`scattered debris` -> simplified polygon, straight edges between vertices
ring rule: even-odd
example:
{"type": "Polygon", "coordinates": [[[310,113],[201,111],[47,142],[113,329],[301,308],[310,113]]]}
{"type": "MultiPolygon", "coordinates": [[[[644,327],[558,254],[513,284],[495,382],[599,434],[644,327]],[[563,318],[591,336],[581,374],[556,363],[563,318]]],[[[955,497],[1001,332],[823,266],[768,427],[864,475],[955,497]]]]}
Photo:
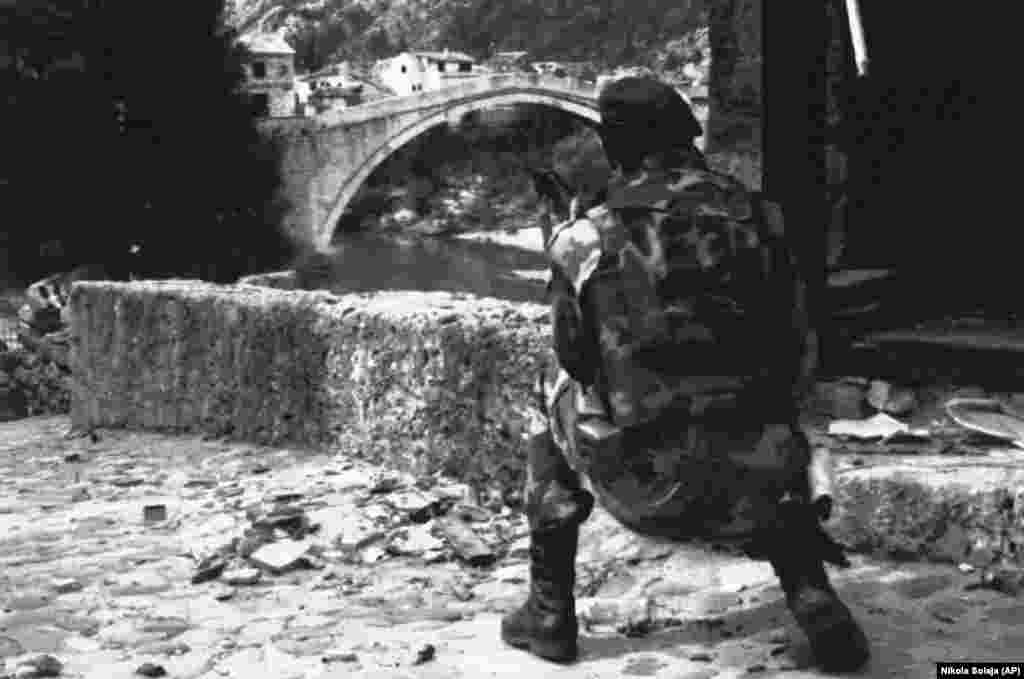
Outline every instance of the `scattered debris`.
{"type": "Polygon", "coordinates": [[[421,665],[434,659],[436,655],[436,648],[431,644],[427,643],[417,651],[416,657],[412,664],[415,665],[421,665]]]}
{"type": "Polygon", "coordinates": [[[372,494],[377,494],[388,493],[400,487],[401,483],[399,478],[395,475],[382,472],[377,472],[371,478],[368,487],[368,491],[372,494]]]}
{"type": "Polygon", "coordinates": [[[150,662],[146,662],[138,667],[135,672],[138,675],[146,677],[163,677],[167,675],[167,671],[163,666],[150,662]]]}
{"type": "Polygon", "coordinates": [[[357,662],[358,658],[357,654],[349,650],[337,650],[326,652],[322,657],[322,663],[344,662],[348,663],[357,662]]]}
{"type": "Polygon", "coordinates": [[[641,618],[641,619],[628,621],[624,624],[617,627],[616,631],[624,636],[628,638],[643,638],[648,636],[655,631],[656,627],[655,621],[649,618],[641,618]]]}
{"type": "Polygon", "coordinates": [[[978,582],[969,584],[964,589],[973,590],[985,589],[1016,597],[1024,591],[1024,571],[1001,568],[983,572],[978,582]]]}
{"type": "Polygon", "coordinates": [[[438,529],[449,543],[459,558],[472,566],[485,566],[494,562],[497,557],[493,550],[477,535],[469,525],[457,519],[446,517],[438,520],[438,529]]]}
{"type": "Polygon", "coordinates": [[[1008,441],[1019,448],[1024,448],[1024,419],[1014,414],[1000,401],[993,399],[956,398],[946,402],[945,409],[950,418],[960,425],[970,430],[1008,441]]]}
{"type": "Polygon", "coordinates": [[[280,574],[292,570],[309,566],[306,557],[311,545],[305,541],[293,541],[272,542],[258,549],[248,559],[258,566],[266,569],[273,574],[280,574]]]}
{"type": "Polygon", "coordinates": [[[27,659],[19,662],[16,668],[14,676],[20,679],[40,679],[50,677],[58,677],[61,673],[63,669],[62,663],[52,655],[44,654],[27,659]]]}
{"type": "Polygon", "coordinates": [[[55,580],[51,583],[51,590],[57,594],[67,594],[80,591],[84,588],[81,582],[73,578],[63,578],[55,580]]]}
{"type": "Polygon", "coordinates": [[[388,551],[384,548],[378,545],[371,545],[361,552],[361,561],[366,564],[374,564],[388,556],[388,551]]]}
{"type": "Polygon", "coordinates": [[[292,540],[301,540],[312,531],[312,524],[302,508],[294,505],[282,504],[275,504],[268,508],[253,508],[246,512],[254,529],[260,531],[272,533],[276,530],[284,531],[292,540]]]}
{"type": "Polygon", "coordinates": [[[390,537],[387,548],[390,552],[400,555],[412,555],[417,556],[435,552],[443,549],[445,542],[433,535],[430,524],[415,524],[396,530],[390,537]]]}
{"type": "Polygon", "coordinates": [[[917,408],[917,397],[912,389],[896,387],[883,380],[874,380],[870,383],[866,398],[868,404],[877,411],[897,415],[905,415],[917,408]]]}
{"type": "Polygon", "coordinates": [[[216,587],[213,591],[213,598],[218,601],[224,602],[232,599],[236,594],[235,588],[224,585],[225,586],[216,587]]]}
{"type": "Polygon", "coordinates": [[[465,522],[487,522],[491,517],[490,512],[478,506],[465,503],[458,503],[451,508],[450,512],[465,522]]]}
{"type": "Polygon", "coordinates": [[[229,561],[224,554],[215,553],[201,560],[197,566],[196,572],[191,580],[191,584],[196,585],[217,579],[221,575],[228,565],[229,561]]]}
{"type": "Polygon", "coordinates": [[[143,512],[144,521],[147,523],[155,523],[165,521],[167,518],[167,507],[163,504],[156,504],[154,505],[148,505],[144,507],[143,512]]]}
{"type": "Polygon", "coordinates": [[[232,586],[247,586],[256,584],[260,581],[262,574],[260,570],[256,568],[240,568],[232,570],[226,570],[220,577],[223,582],[232,586]]]}
{"type": "Polygon", "coordinates": [[[872,417],[862,420],[835,420],[829,424],[828,433],[831,436],[848,437],[867,440],[874,439],[888,440],[898,435],[907,435],[913,437],[927,438],[929,434],[928,430],[912,429],[906,424],[884,413],[880,413],[872,417]]]}

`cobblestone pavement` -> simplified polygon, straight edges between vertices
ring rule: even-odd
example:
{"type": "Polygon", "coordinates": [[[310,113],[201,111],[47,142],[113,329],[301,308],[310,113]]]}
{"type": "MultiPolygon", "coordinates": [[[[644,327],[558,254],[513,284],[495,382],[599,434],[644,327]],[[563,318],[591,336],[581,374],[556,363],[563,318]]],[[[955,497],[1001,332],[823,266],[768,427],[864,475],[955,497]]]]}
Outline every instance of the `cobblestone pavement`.
{"type": "MultiPolygon", "coordinates": [[[[744,676],[815,677],[804,640],[789,618],[768,566],[632,536],[599,511],[585,526],[578,560],[582,658],[575,666],[555,666],[503,646],[497,634],[500,615],[522,601],[526,588],[526,527],[521,517],[473,506],[464,487],[441,480],[407,478],[335,456],[210,440],[103,431],[98,440],[65,437],[67,418],[39,418],[0,425],[0,675],[117,679],[140,675],[180,678],[293,679],[319,677],[414,678],[513,677],[706,679],[744,676]]],[[[878,563],[858,558],[854,568],[837,574],[841,591],[863,622],[876,648],[870,677],[933,677],[938,660],[1024,660],[1024,600],[996,591],[966,588],[979,577],[947,566],[878,563]]]]}

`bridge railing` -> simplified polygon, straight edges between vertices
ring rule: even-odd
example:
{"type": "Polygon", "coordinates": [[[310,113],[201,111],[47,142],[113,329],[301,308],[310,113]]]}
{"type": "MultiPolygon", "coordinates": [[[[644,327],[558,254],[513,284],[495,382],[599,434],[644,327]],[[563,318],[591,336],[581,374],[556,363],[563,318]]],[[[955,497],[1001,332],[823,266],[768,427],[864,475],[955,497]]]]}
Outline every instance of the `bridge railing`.
{"type": "Polygon", "coordinates": [[[486,74],[450,82],[446,87],[409,96],[392,96],[344,109],[326,112],[317,117],[318,122],[325,127],[358,123],[377,118],[421,109],[445,106],[453,100],[470,97],[492,91],[510,88],[532,88],[549,90],[587,99],[596,98],[596,86],[573,77],[562,77],[514,73],[510,74],[486,74]]]}

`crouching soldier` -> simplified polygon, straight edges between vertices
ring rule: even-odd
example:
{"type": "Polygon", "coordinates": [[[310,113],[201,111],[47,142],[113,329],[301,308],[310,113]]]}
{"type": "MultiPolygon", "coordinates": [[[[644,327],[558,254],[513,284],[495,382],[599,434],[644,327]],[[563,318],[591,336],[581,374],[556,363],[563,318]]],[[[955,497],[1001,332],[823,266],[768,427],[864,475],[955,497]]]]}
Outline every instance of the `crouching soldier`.
{"type": "Polygon", "coordinates": [[[577,658],[577,622],[573,595],[578,528],[591,512],[595,497],[623,524],[642,533],[732,547],[752,558],[770,561],[780,581],[790,610],[808,637],[819,665],[827,671],[854,671],[866,664],[870,651],[864,634],[829,582],[824,563],[848,566],[841,548],[825,534],[819,522],[828,515],[828,498],[816,498],[811,447],[798,426],[797,402],[812,372],[815,351],[792,258],[784,244],[780,210],[748,193],[736,180],[710,171],[693,142],[702,132],[689,106],[673,88],[649,78],[625,78],[606,87],[599,98],[601,142],[616,171],[603,204],[556,227],[546,246],[552,268],[551,292],[554,345],[561,373],[545,399],[549,430],[532,440],[525,500],[531,535],[531,588],[527,603],[502,621],[503,640],[552,661],[567,662],[577,658]]]}

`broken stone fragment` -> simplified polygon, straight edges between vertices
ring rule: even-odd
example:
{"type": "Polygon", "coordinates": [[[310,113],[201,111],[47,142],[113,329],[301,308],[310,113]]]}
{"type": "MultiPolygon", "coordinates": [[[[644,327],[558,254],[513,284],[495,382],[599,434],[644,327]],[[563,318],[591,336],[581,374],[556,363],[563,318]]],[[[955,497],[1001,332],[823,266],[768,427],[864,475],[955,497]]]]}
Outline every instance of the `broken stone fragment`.
{"type": "Polygon", "coordinates": [[[58,677],[61,673],[63,669],[62,663],[52,655],[44,654],[27,659],[19,662],[15,672],[15,677],[26,679],[39,679],[49,677],[58,677]]]}
{"type": "Polygon", "coordinates": [[[272,542],[273,538],[270,532],[263,530],[251,528],[247,528],[239,540],[236,553],[243,558],[248,558],[256,551],[265,545],[272,542]]]}
{"type": "Polygon", "coordinates": [[[217,579],[226,568],[228,564],[228,558],[221,554],[215,554],[205,558],[198,564],[196,572],[191,580],[191,584],[195,585],[200,584],[217,579]]]}
{"type": "Polygon", "coordinates": [[[401,485],[401,481],[396,475],[383,472],[375,472],[370,477],[367,485],[368,491],[372,494],[388,493],[396,489],[401,485]]]}
{"type": "Polygon", "coordinates": [[[184,488],[212,488],[218,486],[218,481],[215,479],[207,477],[193,477],[184,482],[184,488]]]}
{"type": "Polygon", "coordinates": [[[54,580],[51,584],[51,590],[58,594],[66,594],[81,591],[84,586],[77,580],[73,578],[63,578],[54,580]]]}
{"type": "Polygon", "coordinates": [[[383,537],[385,533],[373,523],[364,517],[349,511],[341,507],[331,507],[318,510],[310,514],[310,519],[320,526],[317,536],[327,544],[335,546],[343,552],[351,552],[362,548],[383,537]]]}
{"type": "Polygon", "coordinates": [[[585,597],[578,600],[577,605],[577,613],[581,621],[589,625],[615,625],[651,619],[654,607],[653,599],[647,597],[613,598],[605,598],[585,597]]]}
{"type": "Polygon", "coordinates": [[[388,496],[386,503],[395,510],[406,514],[410,520],[416,523],[424,523],[430,519],[444,514],[446,507],[450,505],[450,500],[446,501],[431,494],[415,489],[408,489],[399,492],[395,492],[388,496]]]}
{"type": "Polygon", "coordinates": [[[154,663],[146,662],[141,665],[136,669],[135,673],[140,676],[149,677],[163,677],[167,675],[166,669],[162,666],[154,663]]]}
{"type": "Polygon", "coordinates": [[[436,655],[436,648],[431,644],[428,643],[418,650],[415,658],[412,664],[415,665],[421,665],[434,659],[436,655]]]}
{"type": "Polygon", "coordinates": [[[370,564],[374,564],[388,556],[387,550],[380,546],[376,545],[372,545],[361,551],[360,559],[363,563],[370,564]]]}
{"type": "Polygon", "coordinates": [[[165,521],[167,518],[167,507],[163,504],[146,505],[143,510],[143,518],[146,523],[152,523],[165,521]]]}
{"type": "Polygon", "coordinates": [[[259,582],[262,574],[260,570],[256,568],[237,568],[239,569],[226,570],[220,577],[222,581],[229,585],[236,586],[244,586],[253,585],[259,582]]]}
{"type": "Polygon", "coordinates": [[[117,487],[124,488],[137,486],[144,483],[144,479],[138,477],[128,476],[117,476],[110,480],[111,484],[117,487]]]}
{"type": "Polygon", "coordinates": [[[388,543],[388,549],[396,554],[405,555],[420,555],[444,548],[444,542],[433,535],[429,524],[416,524],[396,530],[392,535],[388,543]]]}
{"type": "Polygon", "coordinates": [[[496,555],[493,551],[474,531],[469,525],[455,518],[447,517],[438,520],[438,529],[451,546],[458,558],[473,566],[485,566],[494,562],[496,555]]]}
{"type": "Polygon", "coordinates": [[[487,510],[479,506],[466,503],[458,503],[451,508],[451,513],[466,522],[485,522],[491,519],[491,513],[487,510]]]}
{"type": "Polygon", "coordinates": [[[212,594],[214,599],[221,602],[231,600],[236,595],[236,591],[233,587],[222,585],[213,589],[212,594]]]}
{"type": "Polygon", "coordinates": [[[339,649],[325,652],[322,656],[322,662],[326,663],[343,662],[347,663],[358,662],[358,655],[350,650],[343,650],[339,649]]]}
{"type": "Polygon", "coordinates": [[[896,415],[904,415],[917,408],[917,399],[913,390],[905,388],[896,387],[883,380],[874,380],[870,383],[866,398],[868,404],[876,410],[896,415]]]}
{"type": "Polygon", "coordinates": [[[516,539],[508,548],[508,558],[524,559],[529,556],[530,543],[530,539],[529,535],[525,535],[516,539]]]}
{"type": "Polygon", "coordinates": [[[890,390],[890,385],[886,382],[882,380],[874,380],[870,382],[868,391],[866,395],[866,399],[869,405],[876,410],[882,411],[889,398],[890,390]]]}
{"type": "Polygon", "coordinates": [[[269,571],[274,574],[278,574],[309,566],[306,557],[310,547],[309,543],[305,541],[283,541],[265,545],[253,553],[249,558],[254,564],[269,571]]]}

